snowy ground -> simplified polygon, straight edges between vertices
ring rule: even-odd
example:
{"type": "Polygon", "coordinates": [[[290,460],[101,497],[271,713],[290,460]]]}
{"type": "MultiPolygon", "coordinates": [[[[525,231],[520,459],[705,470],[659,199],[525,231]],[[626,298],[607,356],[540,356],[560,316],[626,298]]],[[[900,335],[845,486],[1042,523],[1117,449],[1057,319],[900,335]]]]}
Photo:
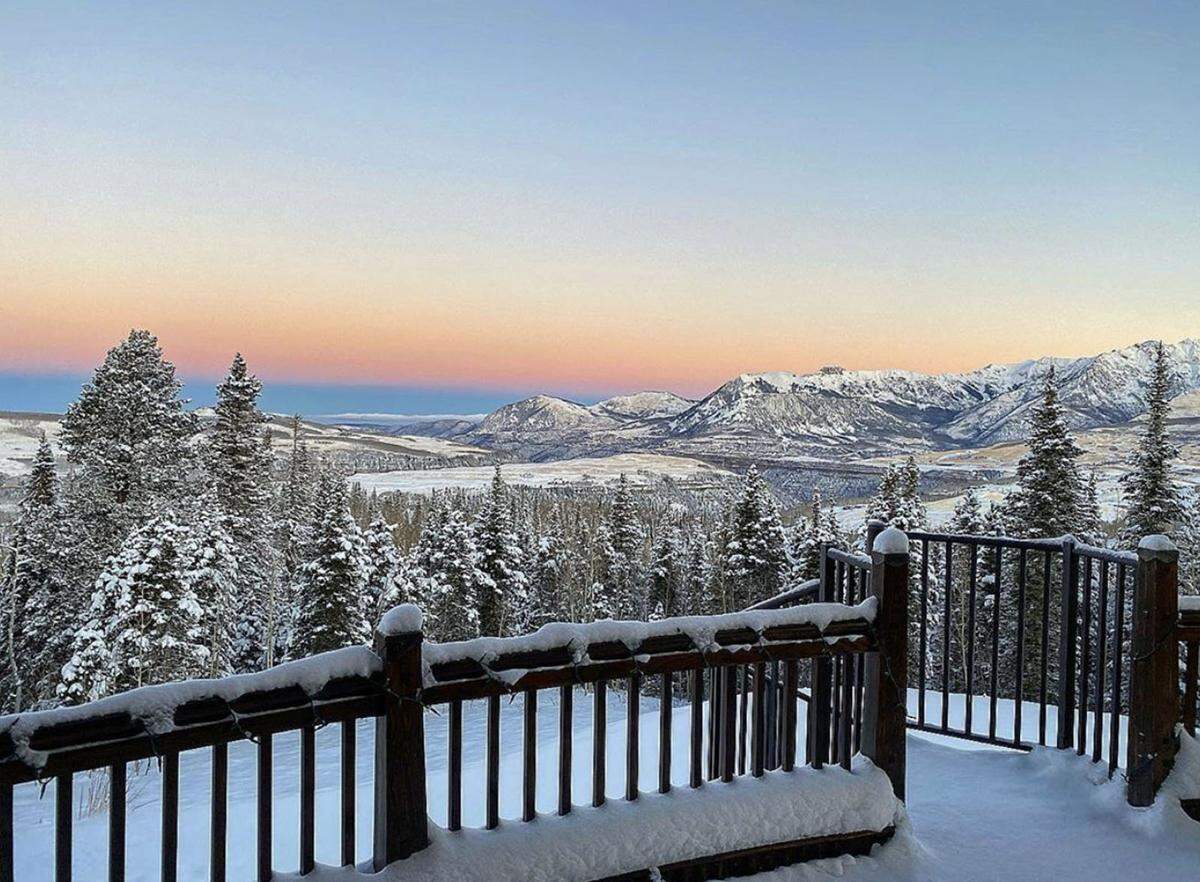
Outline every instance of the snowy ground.
{"type": "MultiPolygon", "coordinates": [[[[806,882],[837,877],[853,882],[995,880],[1018,882],[1047,879],[1083,882],[1196,878],[1200,860],[1200,826],[1181,813],[1178,796],[1200,796],[1200,746],[1185,737],[1180,761],[1163,797],[1149,810],[1127,807],[1122,780],[1108,781],[1105,770],[1071,753],[1042,748],[1026,754],[916,733],[909,734],[908,820],[894,841],[868,857],[818,862],[755,877],[768,882],[806,882]]],[[[181,757],[181,880],[207,879],[209,764],[206,750],[181,757]]],[[[37,882],[51,879],[53,789],[40,799],[35,784],[16,788],[16,879],[37,882]]],[[[230,746],[230,880],[253,878],[254,747],[248,743],[230,746]]],[[[284,871],[297,868],[298,787],[297,737],[289,735],[275,738],[275,866],[284,871]]],[[[159,837],[156,770],[151,769],[137,782],[130,809],[129,881],[156,880],[159,837]]],[[[334,865],[338,851],[338,731],[332,728],[318,732],[317,861],[334,865]]],[[[477,828],[483,821],[483,705],[468,705],[464,723],[464,824],[477,828]]],[[[520,815],[521,702],[505,703],[502,730],[501,817],[515,820],[520,815]]],[[[553,813],[556,804],[557,714],[555,696],[544,693],[539,704],[539,812],[553,813]]],[[[75,822],[75,879],[104,878],[107,821],[103,813],[75,822]]],[[[435,823],[446,824],[445,717],[427,716],[430,816],[435,823]]],[[[575,702],[574,795],[577,805],[590,801],[590,698],[580,695],[575,702]]],[[[608,795],[619,803],[624,781],[624,701],[610,693],[608,752],[608,795]]],[[[372,725],[364,721],[359,728],[359,858],[369,856],[372,725]]],[[[657,700],[646,695],[642,700],[640,788],[648,792],[656,789],[657,700]]],[[[688,710],[675,710],[673,782],[686,786],[688,710]]],[[[1037,705],[1024,706],[1025,737],[1036,739],[1037,705]]],[[[1001,733],[1011,732],[1012,703],[1002,701],[998,722],[1001,733]]],[[[364,877],[349,871],[323,870],[321,880],[356,880],[364,877]]],[[[975,703],[977,728],[986,727],[986,699],[975,703]]],[[[514,820],[501,830],[510,842],[523,825],[514,820]]],[[[952,721],[962,719],[960,697],[951,710],[952,721]]],[[[929,715],[936,717],[938,696],[930,695],[929,715]]],[[[87,778],[77,776],[77,797],[86,788],[87,778]]],[[[591,809],[581,807],[574,817],[584,820],[591,809]]],[[[399,867],[388,878],[407,880],[399,867]]],[[[709,787],[715,800],[721,784],[709,787]]],[[[644,798],[646,810],[657,797],[644,798]]]]}
{"type": "MultiPolygon", "coordinates": [[[[652,482],[668,477],[677,480],[730,479],[732,473],[695,459],[642,453],[631,453],[597,458],[583,458],[540,463],[505,464],[501,468],[504,479],[509,485],[542,487],[565,484],[608,484],[617,481],[623,473],[631,483],[640,484],[652,482]]],[[[361,484],[365,491],[425,493],[447,488],[477,490],[488,487],[495,471],[492,466],[355,474],[350,480],[361,484]]]]}

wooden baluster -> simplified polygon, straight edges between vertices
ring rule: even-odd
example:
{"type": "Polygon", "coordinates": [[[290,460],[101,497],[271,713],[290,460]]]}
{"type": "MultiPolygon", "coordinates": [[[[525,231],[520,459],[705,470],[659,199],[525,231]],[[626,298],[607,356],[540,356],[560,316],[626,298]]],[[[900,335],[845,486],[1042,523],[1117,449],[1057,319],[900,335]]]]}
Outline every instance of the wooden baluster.
{"type": "Polygon", "coordinates": [[[213,746],[211,750],[210,842],[210,882],[225,882],[226,877],[227,839],[228,824],[227,819],[228,799],[228,744],[222,743],[213,746]]]}
{"type": "Polygon", "coordinates": [[[342,866],[351,866],[355,864],[356,804],[356,720],[346,720],[341,723],[340,811],[341,819],[340,832],[341,836],[340,851],[340,861],[342,866]]]}
{"type": "Polygon", "coordinates": [[[606,802],[606,753],[607,715],[607,681],[600,680],[595,683],[593,701],[593,748],[592,805],[597,808],[606,802]]]}
{"type": "Polygon", "coordinates": [[[690,756],[689,783],[691,788],[699,788],[702,782],[703,718],[703,703],[704,671],[703,667],[697,667],[691,674],[690,688],[691,692],[690,741],[690,756]]]}
{"type": "Polygon", "coordinates": [[[0,782],[0,882],[14,882],[14,827],[13,784],[6,782],[0,782]]]}
{"type": "Polygon", "coordinates": [[[752,742],[752,773],[754,777],[760,777],[764,774],[765,758],[765,663],[759,662],[754,665],[753,672],[753,719],[752,742]]]}
{"type": "Polygon", "coordinates": [[[1180,700],[1177,633],[1178,623],[1178,551],[1166,536],[1144,537],[1138,548],[1138,565],[1131,625],[1130,711],[1127,763],[1128,774],[1127,801],[1134,806],[1150,806],[1174,762],[1178,746],[1175,728],[1178,722],[1180,700]]]}
{"type": "Polygon", "coordinates": [[[671,789],[671,757],[672,749],[671,738],[672,732],[673,674],[668,672],[662,674],[660,680],[659,750],[659,793],[668,793],[671,789]]]}
{"type": "Polygon", "coordinates": [[[721,780],[727,783],[732,781],[735,773],[737,724],[736,712],[737,708],[736,693],[737,689],[736,666],[727,665],[721,668],[722,673],[723,705],[724,716],[721,753],[722,757],[721,780]]]}
{"type": "Polygon", "coordinates": [[[532,821],[536,816],[537,748],[537,691],[533,689],[524,690],[523,703],[523,800],[522,820],[526,822],[532,821]]]}
{"type": "Polygon", "coordinates": [[[162,777],[161,836],[161,882],[176,882],[178,870],[179,763],[179,753],[172,751],[163,756],[162,777]]]}
{"type": "Polygon", "coordinates": [[[272,737],[269,733],[259,736],[257,751],[257,876],[258,882],[272,882],[272,822],[273,818],[272,797],[272,737]]]}
{"type": "Polygon", "coordinates": [[[108,874],[109,882],[125,882],[126,846],[127,795],[126,791],[127,771],[126,762],[113,763],[109,768],[109,785],[108,874]]]}
{"type": "Polygon", "coordinates": [[[72,875],[72,833],[73,811],[73,777],[70,772],[55,777],[55,882],[70,882],[72,875]]]}
{"type": "Polygon", "coordinates": [[[641,674],[635,671],[628,679],[627,686],[626,753],[626,777],[625,800],[630,801],[638,799],[639,747],[639,732],[640,712],[639,707],[641,674]]]}
{"type": "Polygon", "coordinates": [[[559,767],[558,812],[560,816],[569,814],[572,808],[573,701],[574,687],[571,683],[560,686],[559,699],[559,767]]]}
{"type": "Polygon", "coordinates": [[[1190,640],[1186,645],[1185,674],[1185,687],[1181,719],[1184,727],[1188,734],[1194,736],[1196,732],[1198,679],[1200,679],[1200,642],[1190,640]]]}
{"type": "Polygon", "coordinates": [[[486,829],[495,829],[499,824],[499,781],[500,759],[500,724],[501,708],[499,695],[491,695],[487,701],[486,794],[486,816],[485,823],[486,829]]]}
{"type": "Polygon", "coordinates": [[[448,792],[448,829],[452,831],[461,830],[462,800],[462,747],[463,725],[463,700],[452,700],[449,705],[448,734],[448,776],[447,780],[448,792]]]}
{"type": "Polygon", "coordinates": [[[851,769],[853,720],[851,716],[852,696],[854,685],[854,665],[855,657],[850,655],[843,656],[844,675],[841,704],[843,708],[843,712],[839,722],[838,734],[839,742],[839,761],[842,768],[847,770],[851,769]]]}
{"type": "Polygon", "coordinates": [[[794,770],[797,749],[796,744],[797,715],[796,702],[798,664],[796,660],[788,659],[783,664],[782,715],[782,751],[781,762],[784,772],[794,770]]]}
{"type": "Polygon", "coordinates": [[[299,826],[299,871],[302,876],[312,872],[315,867],[315,729],[312,725],[303,727],[300,731],[300,803],[299,826]]]}

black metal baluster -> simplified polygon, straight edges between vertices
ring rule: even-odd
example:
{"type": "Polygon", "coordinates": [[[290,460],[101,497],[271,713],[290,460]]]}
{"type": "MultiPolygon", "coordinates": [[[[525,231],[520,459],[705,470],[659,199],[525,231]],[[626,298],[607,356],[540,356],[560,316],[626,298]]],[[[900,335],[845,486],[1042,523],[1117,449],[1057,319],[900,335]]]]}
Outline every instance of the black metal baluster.
{"type": "Polygon", "coordinates": [[[1104,696],[1106,657],[1108,586],[1108,562],[1099,561],[1100,570],[1099,603],[1097,618],[1097,647],[1094,702],[1093,741],[1092,762],[1100,762],[1102,755],[1102,742],[1104,723],[1104,696]]]}
{"type": "Polygon", "coordinates": [[[997,724],[998,695],[999,653],[1000,621],[1002,597],[1002,569],[1003,559],[1001,546],[997,545],[994,549],[993,562],[993,574],[994,580],[992,622],[991,666],[989,689],[990,693],[989,706],[989,739],[995,740],[997,724]]]}
{"type": "Polygon", "coordinates": [[[626,781],[625,800],[630,801],[636,800],[639,794],[638,781],[639,775],[640,699],[641,673],[636,671],[627,679],[628,703],[626,726],[626,781]]]}
{"type": "Polygon", "coordinates": [[[754,777],[760,777],[764,774],[765,762],[765,663],[759,662],[753,667],[753,703],[752,760],[752,773],[754,777]]]}
{"type": "Polygon", "coordinates": [[[1019,557],[1017,595],[1017,644],[1016,648],[1013,743],[1019,745],[1023,741],[1022,720],[1024,693],[1025,635],[1025,613],[1028,554],[1026,548],[1021,548],[1019,557]]]}
{"type": "Polygon", "coordinates": [[[14,882],[14,827],[13,784],[6,782],[0,782],[0,882],[14,882]]]}
{"type": "Polygon", "coordinates": [[[691,672],[691,681],[690,754],[689,783],[691,788],[699,788],[702,783],[703,720],[703,696],[704,670],[701,666],[691,672]]]}
{"type": "Polygon", "coordinates": [[[73,811],[73,777],[71,773],[65,773],[55,777],[55,852],[54,869],[56,882],[70,882],[72,875],[72,833],[73,811]]]}
{"type": "Polygon", "coordinates": [[[1117,565],[1117,587],[1114,608],[1115,616],[1114,639],[1112,658],[1113,667],[1111,689],[1109,760],[1109,777],[1114,774],[1118,766],[1120,735],[1119,723],[1121,710],[1122,688],[1122,662],[1124,651],[1124,621],[1126,568],[1124,563],[1117,565]]]}
{"type": "Polygon", "coordinates": [[[1082,641],[1078,677],[1078,707],[1076,753],[1081,756],[1086,753],[1087,719],[1089,704],[1089,689],[1091,650],[1092,557],[1084,557],[1084,593],[1081,614],[1081,625],[1080,632],[1082,641]]]}
{"type": "Polygon", "coordinates": [[[945,548],[944,603],[943,666],[942,702],[941,713],[941,727],[943,731],[949,730],[950,678],[950,674],[952,666],[951,647],[951,635],[952,605],[951,601],[953,545],[951,541],[946,541],[945,548]]]}
{"type": "Polygon", "coordinates": [[[975,631],[978,565],[978,546],[973,541],[970,545],[968,617],[966,637],[967,641],[966,678],[964,729],[967,734],[973,734],[973,712],[975,652],[975,631]]]}
{"type": "Polygon", "coordinates": [[[172,751],[165,754],[162,761],[161,850],[161,882],[176,882],[178,871],[178,820],[179,798],[179,753],[172,751]]]}
{"type": "Polygon", "coordinates": [[[1051,552],[1047,550],[1044,554],[1043,583],[1041,613],[1039,692],[1039,745],[1046,746],[1049,655],[1049,620],[1052,566],[1051,552]]]}
{"type": "Polygon", "coordinates": [[[919,657],[918,664],[918,726],[924,726],[926,717],[927,638],[929,577],[929,543],[928,539],[923,539],[921,544],[922,550],[922,559],[920,583],[919,657]]]}
{"type": "Polygon", "coordinates": [[[797,688],[798,664],[796,660],[790,659],[783,663],[783,700],[782,714],[783,724],[781,765],[784,771],[790,772],[794,769],[797,750],[796,740],[797,720],[796,696],[797,688]]]}
{"type": "Polygon", "coordinates": [[[272,737],[269,733],[259,736],[257,751],[257,874],[258,882],[272,882],[272,823],[273,819],[272,796],[272,737]]]}

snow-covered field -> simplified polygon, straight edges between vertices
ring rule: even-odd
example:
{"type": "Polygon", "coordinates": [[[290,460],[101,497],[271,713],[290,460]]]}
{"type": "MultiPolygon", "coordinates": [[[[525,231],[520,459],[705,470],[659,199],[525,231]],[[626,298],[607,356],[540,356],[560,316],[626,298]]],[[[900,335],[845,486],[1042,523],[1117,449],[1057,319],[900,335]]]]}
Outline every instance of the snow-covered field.
{"type": "MultiPolygon", "coordinates": [[[[683,481],[725,480],[732,477],[731,473],[696,459],[641,453],[626,453],[607,457],[574,459],[540,463],[505,464],[501,466],[502,476],[509,485],[539,487],[567,484],[611,484],[623,474],[634,484],[652,483],[665,478],[683,481]]],[[[495,472],[492,466],[355,474],[350,480],[361,484],[366,491],[424,493],[440,489],[479,490],[489,485],[495,472]]]]}
{"type": "MultiPolygon", "coordinates": [[[[1200,746],[1185,736],[1177,766],[1160,799],[1148,810],[1127,807],[1122,779],[1108,780],[1104,768],[1068,752],[1039,748],[1027,754],[910,732],[907,813],[894,840],[866,858],[838,858],[762,874],[764,882],[807,882],[839,877],[850,882],[1000,880],[1008,882],[1194,879],[1200,864],[1200,826],[1181,813],[1178,797],[1200,796],[1200,746]]],[[[598,815],[585,804],[590,800],[591,701],[580,694],[575,702],[573,788],[577,810],[570,821],[572,834],[597,820],[596,834],[608,836],[629,817],[627,851],[661,836],[685,837],[689,828],[678,826],[678,813],[719,808],[722,784],[705,785],[704,807],[680,791],[665,801],[656,794],[657,700],[642,697],[640,785],[644,793],[639,807],[623,807],[625,705],[621,695],[609,694],[608,794],[613,803],[598,815]]],[[[478,858],[477,847],[497,846],[494,879],[506,879],[499,856],[521,853],[524,868],[540,866],[536,849],[563,846],[560,836],[536,836],[519,820],[521,796],[521,698],[503,706],[502,740],[501,830],[492,833],[470,832],[460,842],[478,858]]],[[[207,879],[209,764],[206,750],[181,757],[181,880],[207,879]]],[[[16,788],[16,879],[33,882],[51,879],[53,790],[40,800],[36,784],[16,788]]],[[[230,747],[230,880],[253,879],[254,746],[240,742],[230,747]]],[[[285,871],[297,868],[298,788],[298,738],[292,735],[275,737],[275,866],[285,871]]],[[[130,881],[158,879],[159,831],[156,770],[151,769],[134,784],[129,817],[130,881]]],[[[317,862],[338,863],[338,730],[332,727],[318,732],[317,862]]],[[[484,706],[473,702],[466,707],[464,725],[464,824],[478,828],[483,822],[484,706]]],[[[534,823],[549,830],[556,827],[557,718],[556,698],[550,692],[540,697],[538,811],[548,815],[534,823]]],[[[103,813],[75,822],[75,879],[104,878],[107,823],[103,813]]],[[[426,719],[431,820],[446,824],[446,718],[430,714],[426,719]]],[[[364,860],[370,853],[372,724],[365,721],[359,726],[357,855],[364,860]]],[[[681,706],[674,715],[673,781],[686,789],[688,712],[681,706]]],[[[725,793],[727,807],[749,792],[769,807],[778,797],[782,773],[770,773],[766,782],[742,781],[725,793]]],[[[862,775],[878,774],[864,764],[851,791],[836,786],[840,770],[803,774],[820,776],[833,812],[840,793],[864,793],[862,775]]],[[[365,878],[354,871],[320,868],[316,878],[324,882],[365,878]]],[[[435,850],[453,853],[453,834],[434,830],[435,850]]],[[[1025,737],[1036,738],[1036,705],[1025,705],[1025,737]]],[[[1012,702],[1000,702],[1000,732],[1011,731],[1012,702]]],[[[400,882],[415,878],[401,863],[385,875],[400,882]]],[[[564,856],[545,855],[542,866],[561,867],[564,856]]],[[[986,699],[976,705],[976,719],[986,725],[986,699]]],[[[950,717],[961,720],[962,700],[956,695],[950,717]]],[[[533,880],[562,878],[528,871],[522,878],[533,880]]],[[[936,696],[930,696],[929,714],[936,714],[936,696]]],[[[84,790],[87,779],[79,775],[76,792],[84,790]]]]}

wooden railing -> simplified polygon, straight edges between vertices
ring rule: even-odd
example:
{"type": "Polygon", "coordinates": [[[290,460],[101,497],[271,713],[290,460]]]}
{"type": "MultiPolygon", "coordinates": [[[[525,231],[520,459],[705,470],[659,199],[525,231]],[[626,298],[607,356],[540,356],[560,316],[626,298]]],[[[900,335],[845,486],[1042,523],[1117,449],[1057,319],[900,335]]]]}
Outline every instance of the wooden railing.
{"type": "MultiPolygon", "coordinates": [[[[825,556],[824,604],[645,623],[556,624],[524,637],[425,645],[416,607],[398,607],[381,620],[372,647],[352,647],[243,677],[152,686],[88,705],[0,719],[0,882],[13,882],[13,786],[28,781],[54,781],[54,879],[72,879],[72,798],[75,774],[106,769],[110,778],[108,880],[125,879],[127,848],[125,784],[128,764],[156,757],[161,763],[161,879],[175,882],[179,863],[179,816],[179,756],[188,750],[211,752],[210,879],[224,882],[227,864],[229,743],[243,738],[257,742],[256,877],[262,882],[273,878],[273,736],[294,730],[300,734],[299,871],[303,876],[315,869],[316,809],[316,728],[340,724],[340,861],[355,864],[356,720],[375,719],[372,865],[377,869],[422,851],[429,843],[424,721],[426,708],[445,707],[448,717],[448,829],[462,828],[464,701],[486,701],[485,826],[499,826],[501,697],[522,696],[522,821],[533,820],[538,774],[538,692],[558,692],[558,814],[577,811],[572,785],[574,703],[578,689],[590,690],[593,704],[592,806],[606,802],[607,695],[610,688],[626,694],[624,799],[639,800],[640,695],[651,680],[659,696],[658,791],[670,791],[674,700],[680,685],[686,691],[688,786],[695,789],[742,774],[761,776],[774,765],[790,772],[801,757],[816,768],[833,761],[848,769],[859,751],[887,774],[896,795],[903,798],[905,781],[904,713],[907,552],[877,553],[871,558],[830,550],[825,556]],[[813,683],[802,749],[796,708],[802,677],[813,683]],[[704,738],[706,698],[710,737],[704,738]]],[[[713,873],[766,868],[807,856],[862,852],[892,834],[889,829],[779,843],[742,854],[692,855],[662,878],[711,878],[713,873]]]]}

